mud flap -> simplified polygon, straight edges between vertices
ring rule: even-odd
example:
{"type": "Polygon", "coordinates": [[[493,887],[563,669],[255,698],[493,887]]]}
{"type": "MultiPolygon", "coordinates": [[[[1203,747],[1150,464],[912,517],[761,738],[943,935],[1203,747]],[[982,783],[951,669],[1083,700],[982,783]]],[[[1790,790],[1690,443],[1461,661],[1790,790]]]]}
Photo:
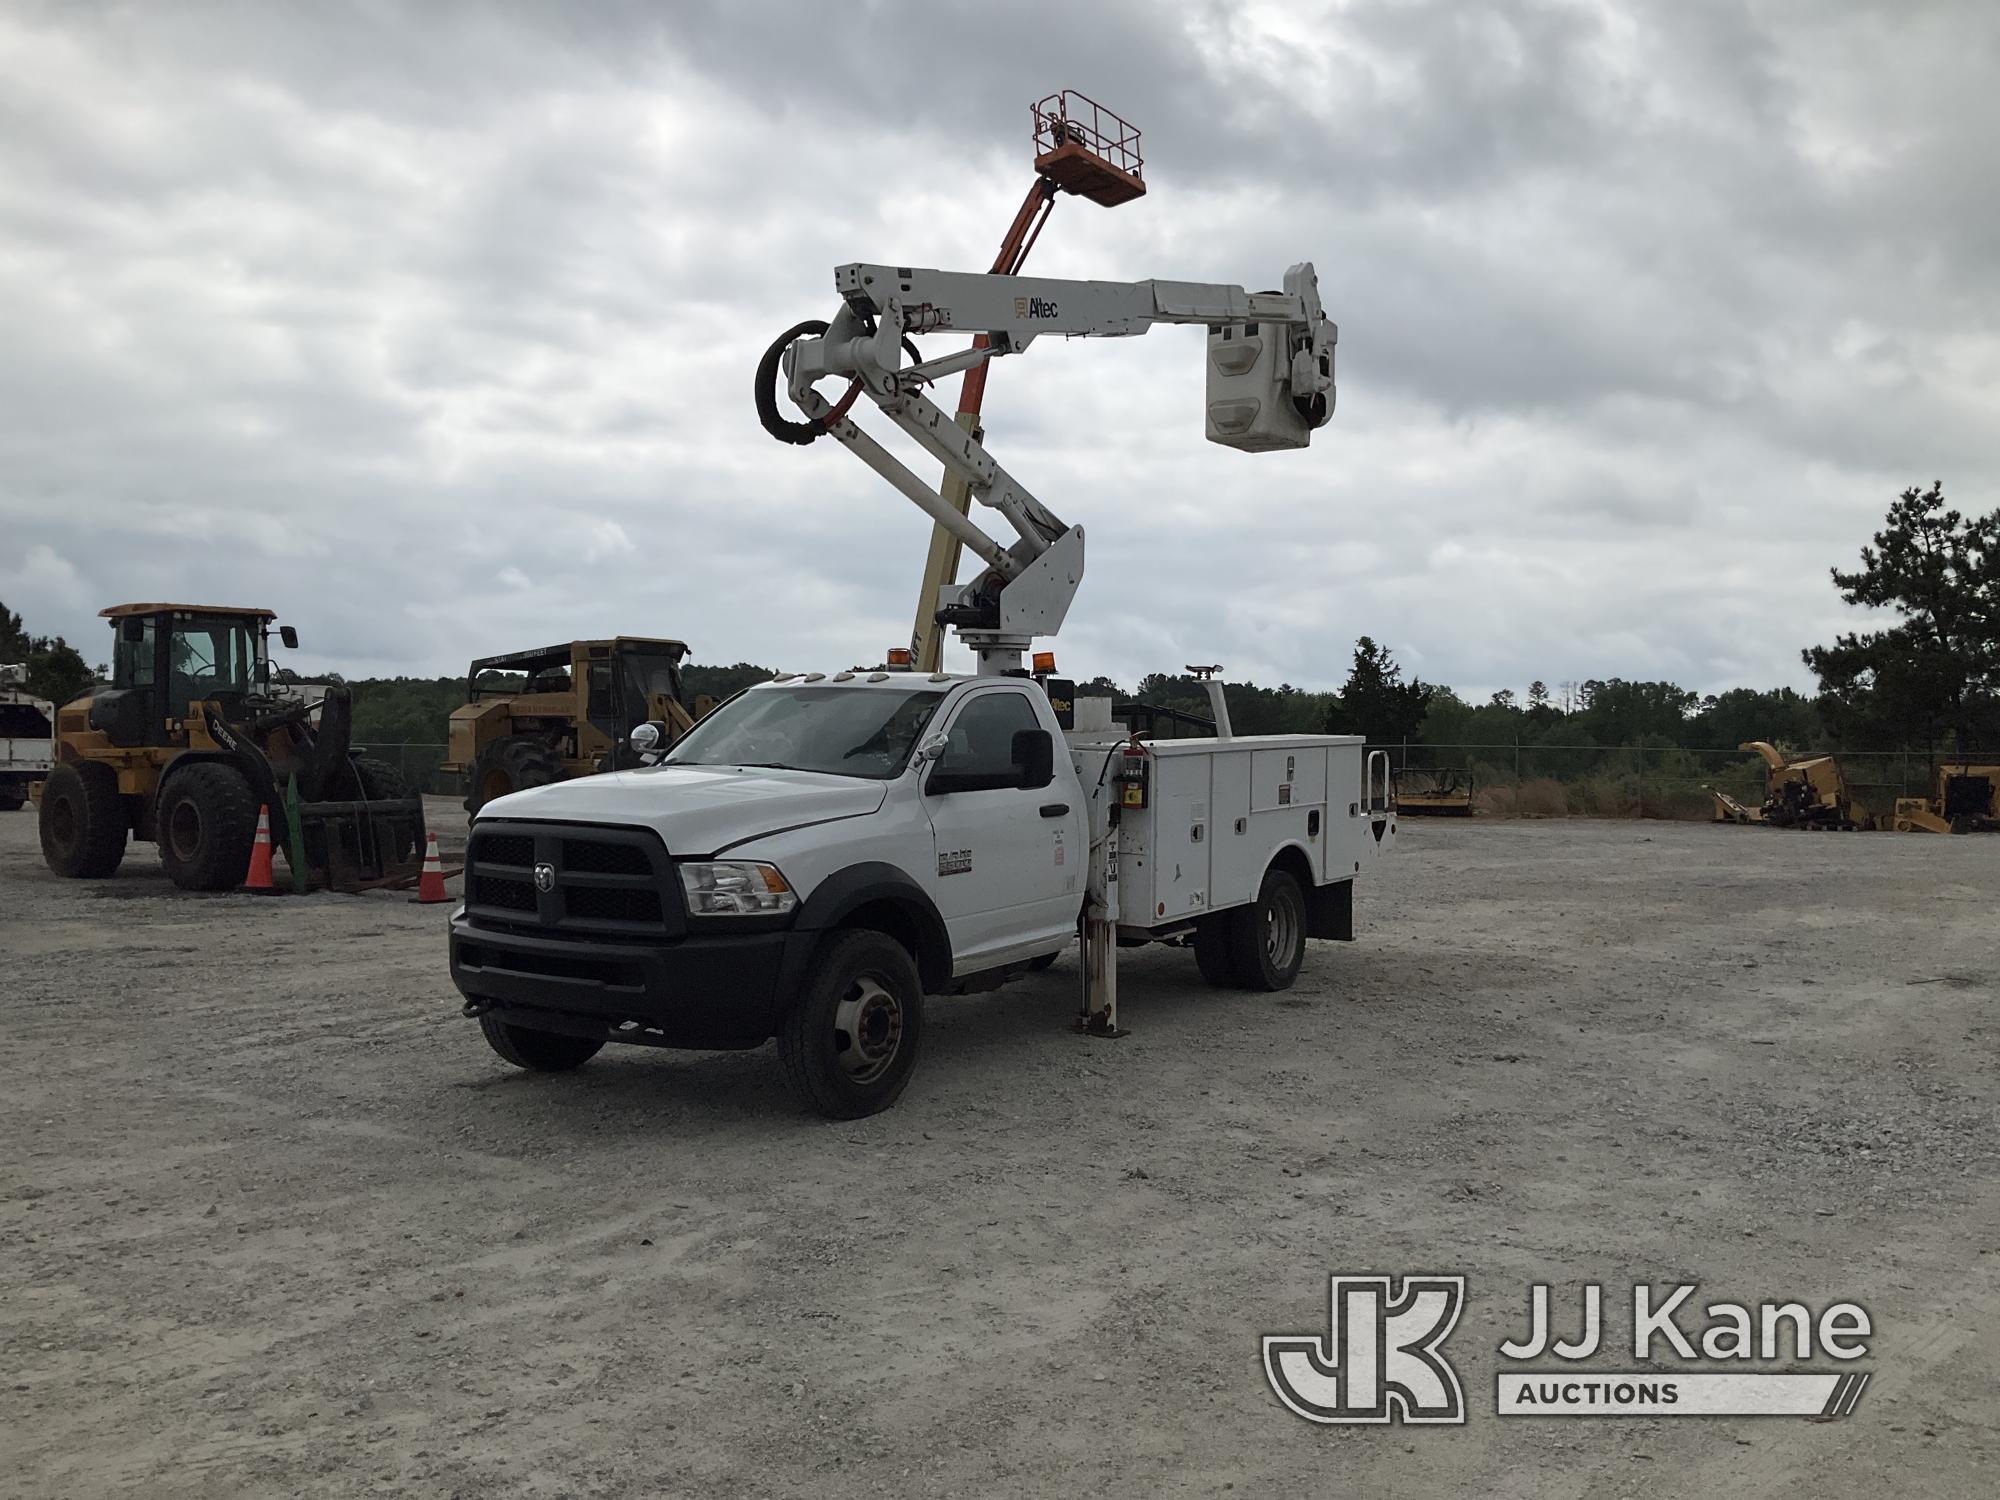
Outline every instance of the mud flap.
{"type": "Polygon", "coordinates": [[[1325,885],[1313,887],[1305,891],[1306,921],[1306,934],[1309,938],[1342,941],[1354,940],[1353,915],[1353,880],[1349,878],[1325,885]]]}

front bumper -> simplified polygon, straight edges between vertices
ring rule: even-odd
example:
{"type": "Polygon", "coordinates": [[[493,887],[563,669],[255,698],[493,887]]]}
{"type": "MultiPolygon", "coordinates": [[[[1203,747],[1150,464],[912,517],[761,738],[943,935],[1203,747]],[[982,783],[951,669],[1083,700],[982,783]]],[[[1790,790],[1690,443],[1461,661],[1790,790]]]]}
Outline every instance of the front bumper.
{"type": "Polygon", "coordinates": [[[450,969],[470,1011],[541,1029],[668,1047],[731,1049],[755,1047],[774,1035],[797,964],[787,964],[788,953],[811,938],[789,930],[691,935],[650,944],[533,935],[470,922],[461,911],[450,922],[450,969]]]}

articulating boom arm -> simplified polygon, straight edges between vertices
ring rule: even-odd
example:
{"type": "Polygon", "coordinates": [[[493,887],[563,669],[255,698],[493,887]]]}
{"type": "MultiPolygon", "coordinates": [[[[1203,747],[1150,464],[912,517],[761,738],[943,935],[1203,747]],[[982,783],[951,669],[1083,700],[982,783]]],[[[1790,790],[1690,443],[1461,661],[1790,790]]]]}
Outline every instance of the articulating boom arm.
{"type": "Polygon", "coordinates": [[[1120,338],[1142,334],[1158,323],[1207,325],[1208,432],[1210,440],[1252,451],[1303,446],[1333,412],[1335,325],[1324,316],[1310,263],[1290,268],[1283,292],[1249,293],[1239,286],[1165,281],[1119,283],[973,274],[852,263],[835,271],[841,306],[831,324],[801,323],[770,348],[759,367],[757,397],[765,427],[784,441],[805,443],[828,431],[983,560],[986,569],[969,584],[945,587],[937,615],[977,652],[982,672],[1013,668],[1034,638],[1058,631],[1083,573],[1083,529],[1066,524],[1032,495],[922,390],[938,378],[1023,350],[1040,334],[1120,338]],[[949,504],[938,491],[859,429],[847,412],[862,393],[1008,523],[1017,539],[1004,545],[949,504]],[[905,365],[911,336],[954,331],[985,334],[987,345],[905,365]],[[777,416],[772,390],[781,361],[792,398],[811,420],[797,424],[777,416]],[[830,403],[814,385],[830,375],[849,379],[847,393],[830,403]]]}

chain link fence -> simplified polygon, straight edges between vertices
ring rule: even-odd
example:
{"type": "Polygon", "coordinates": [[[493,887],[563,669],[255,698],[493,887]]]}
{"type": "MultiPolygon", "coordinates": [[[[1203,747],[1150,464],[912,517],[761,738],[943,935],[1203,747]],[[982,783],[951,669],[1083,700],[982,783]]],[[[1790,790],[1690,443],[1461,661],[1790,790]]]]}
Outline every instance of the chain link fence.
{"type": "MultiPolygon", "coordinates": [[[[1367,746],[1388,752],[1394,768],[1458,768],[1472,772],[1475,811],[1495,817],[1587,816],[1701,819],[1713,815],[1712,787],[1754,807],[1765,798],[1765,765],[1759,757],[1736,749],[1645,746],[1584,746],[1501,744],[1432,745],[1403,742],[1367,746]]],[[[1936,761],[1920,751],[1882,752],[1837,752],[1854,796],[1871,809],[1889,810],[1897,797],[1929,796],[1934,788],[1936,761]]],[[[444,743],[357,744],[355,751],[394,765],[412,788],[435,795],[462,795],[458,775],[438,770],[447,753],[444,743]]]]}
{"type": "MultiPolygon", "coordinates": [[[[1754,807],[1765,797],[1766,765],[1759,756],[1733,748],[1493,744],[1430,745],[1405,743],[1369,744],[1369,749],[1387,751],[1394,768],[1455,768],[1472,773],[1474,809],[1480,814],[1502,817],[1550,817],[1573,816],[1702,819],[1713,816],[1712,788],[1754,807]]],[[[1853,796],[1866,807],[1887,813],[1897,797],[1930,796],[1935,780],[1935,760],[1921,751],[1861,752],[1836,752],[1853,796]]]]}
{"type": "Polygon", "coordinates": [[[397,769],[411,789],[425,794],[462,795],[458,774],[440,772],[438,768],[445,758],[447,747],[442,743],[371,743],[352,745],[352,753],[377,759],[397,769]]]}

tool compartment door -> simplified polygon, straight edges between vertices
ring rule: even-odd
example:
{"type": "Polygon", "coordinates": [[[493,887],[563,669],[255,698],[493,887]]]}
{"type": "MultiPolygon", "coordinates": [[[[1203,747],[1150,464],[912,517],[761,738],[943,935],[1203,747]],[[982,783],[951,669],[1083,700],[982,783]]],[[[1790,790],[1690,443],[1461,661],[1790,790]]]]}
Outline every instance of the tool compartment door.
{"type": "Polygon", "coordinates": [[[1211,756],[1200,754],[1155,754],[1152,770],[1152,785],[1143,828],[1128,858],[1121,850],[1121,880],[1133,881],[1121,890],[1121,920],[1148,927],[1210,910],[1210,857],[1212,842],[1211,756]]]}

